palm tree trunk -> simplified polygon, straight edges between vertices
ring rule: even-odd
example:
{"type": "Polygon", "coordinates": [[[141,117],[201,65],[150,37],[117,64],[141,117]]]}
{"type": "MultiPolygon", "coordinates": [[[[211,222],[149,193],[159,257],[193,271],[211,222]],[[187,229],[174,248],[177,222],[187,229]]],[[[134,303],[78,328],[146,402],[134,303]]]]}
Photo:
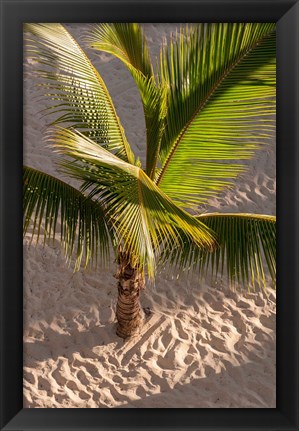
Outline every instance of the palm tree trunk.
{"type": "Polygon", "coordinates": [[[118,298],[116,310],[117,326],[116,334],[123,339],[129,337],[137,333],[142,325],[143,318],[140,306],[140,292],[145,287],[143,274],[136,268],[132,266],[128,257],[125,253],[121,252],[119,253],[118,262],[119,266],[117,274],[115,276],[118,280],[118,298]]]}

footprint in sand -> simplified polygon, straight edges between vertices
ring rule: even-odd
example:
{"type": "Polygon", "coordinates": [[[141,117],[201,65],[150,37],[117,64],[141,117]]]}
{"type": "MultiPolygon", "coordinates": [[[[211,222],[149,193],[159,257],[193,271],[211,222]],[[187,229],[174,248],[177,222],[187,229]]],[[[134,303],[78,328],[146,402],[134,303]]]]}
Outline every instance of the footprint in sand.
{"type": "Polygon", "coordinates": [[[118,360],[115,358],[111,356],[108,358],[108,362],[114,367],[119,368],[120,364],[118,360]]]}
{"type": "Polygon", "coordinates": [[[99,373],[97,367],[92,364],[84,362],[81,362],[77,359],[76,359],[73,364],[76,367],[81,368],[85,368],[87,373],[93,378],[100,378],[101,380],[102,376],[99,373]]]}
{"type": "Polygon", "coordinates": [[[242,334],[246,334],[247,330],[247,326],[243,319],[243,317],[239,311],[234,311],[233,314],[233,316],[231,320],[234,326],[238,332],[242,334]]]}
{"type": "Polygon", "coordinates": [[[261,342],[269,341],[269,337],[267,333],[266,335],[263,331],[259,330],[260,331],[256,331],[256,334],[254,338],[256,341],[261,342]]]}
{"type": "Polygon", "coordinates": [[[275,330],[276,326],[276,319],[274,315],[270,317],[264,316],[260,316],[260,321],[262,325],[269,329],[274,330],[275,330]]]}
{"type": "Polygon", "coordinates": [[[177,360],[176,353],[172,348],[172,350],[166,353],[165,357],[159,357],[157,360],[157,365],[163,370],[172,370],[176,368],[177,366],[177,360]]]}
{"type": "Polygon", "coordinates": [[[77,383],[72,380],[70,380],[66,385],[67,388],[69,389],[77,396],[82,400],[87,400],[91,398],[91,395],[90,395],[86,392],[79,389],[77,383]]]}
{"type": "Polygon", "coordinates": [[[112,377],[113,382],[118,383],[116,384],[121,384],[123,381],[123,379],[119,376],[117,375],[112,377]]]}
{"type": "Polygon", "coordinates": [[[86,376],[82,370],[79,370],[77,374],[76,375],[76,376],[82,385],[85,386],[89,385],[90,382],[89,381],[86,376]]]}
{"type": "Polygon", "coordinates": [[[184,329],[182,324],[180,320],[176,320],[176,322],[175,323],[179,338],[183,340],[188,340],[189,338],[188,334],[184,329]]]}
{"type": "Polygon", "coordinates": [[[225,325],[224,324],[221,328],[221,332],[225,333],[229,333],[231,332],[231,328],[229,326],[225,325]]]}
{"type": "Polygon", "coordinates": [[[236,305],[240,308],[250,308],[250,304],[243,300],[239,300],[236,305]]]}
{"type": "Polygon", "coordinates": [[[65,394],[54,394],[55,401],[61,406],[61,404],[62,406],[65,400],[65,394]]]}
{"type": "Polygon", "coordinates": [[[161,342],[165,350],[166,349],[169,347],[170,343],[173,339],[173,337],[171,333],[170,332],[167,332],[163,333],[163,334],[161,338],[161,342]]]}
{"type": "Polygon", "coordinates": [[[138,388],[137,386],[136,393],[136,394],[139,398],[144,399],[147,395],[147,393],[143,387],[139,386],[138,388]]]}
{"type": "Polygon", "coordinates": [[[266,301],[259,295],[255,297],[254,301],[256,306],[260,307],[264,307],[266,305],[266,301]]]}
{"type": "Polygon", "coordinates": [[[32,385],[36,385],[36,378],[32,372],[28,372],[24,371],[23,374],[23,378],[28,382],[32,385]]]}
{"type": "Polygon", "coordinates": [[[67,379],[64,378],[60,371],[61,363],[60,365],[56,365],[58,366],[53,370],[52,374],[51,372],[52,377],[58,386],[63,386],[67,383],[67,379]]]}
{"type": "Polygon", "coordinates": [[[242,312],[247,318],[251,318],[255,317],[255,313],[251,310],[244,309],[246,310],[242,310],[242,312]]]}
{"type": "Polygon", "coordinates": [[[150,351],[146,351],[143,355],[143,359],[147,361],[149,361],[155,357],[155,354],[154,353],[150,351]]]}
{"type": "Polygon", "coordinates": [[[222,352],[227,352],[228,349],[227,348],[225,340],[216,336],[213,334],[211,334],[210,346],[215,350],[222,352]]]}
{"type": "Polygon", "coordinates": [[[191,365],[191,362],[192,364],[194,358],[193,357],[193,356],[189,354],[184,358],[184,362],[187,366],[191,365]]]}
{"type": "Polygon", "coordinates": [[[79,389],[75,381],[71,380],[67,382],[66,387],[71,390],[75,392],[79,392],[79,389]]]}
{"type": "Polygon", "coordinates": [[[53,394],[51,386],[49,382],[45,379],[40,376],[38,378],[38,389],[42,391],[46,391],[48,397],[51,397],[53,394]]]}
{"type": "Polygon", "coordinates": [[[212,295],[208,293],[204,293],[204,295],[203,296],[208,306],[214,311],[221,312],[225,311],[222,301],[217,301],[212,295]]]}
{"type": "Polygon", "coordinates": [[[78,395],[80,399],[81,398],[83,400],[87,400],[91,398],[91,396],[85,392],[81,390],[78,395]]]}

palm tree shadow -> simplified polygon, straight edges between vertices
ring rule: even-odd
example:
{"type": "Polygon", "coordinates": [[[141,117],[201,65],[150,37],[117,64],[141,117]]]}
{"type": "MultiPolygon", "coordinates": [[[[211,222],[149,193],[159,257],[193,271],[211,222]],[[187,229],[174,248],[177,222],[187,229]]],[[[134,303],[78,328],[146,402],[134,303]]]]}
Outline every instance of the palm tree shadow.
{"type": "Polygon", "coordinates": [[[234,408],[276,408],[276,388],[275,373],[272,375],[264,375],[264,363],[250,362],[234,366],[229,361],[223,361],[225,367],[218,373],[210,367],[206,365],[207,373],[206,377],[194,378],[190,383],[176,383],[173,388],[162,386],[161,393],[151,394],[142,387],[137,388],[136,394],[140,396],[140,399],[130,401],[119,407],[124,408],[234,408]]]}
{"type": "MultiPolygon", "coordinates": [[[[44,338],[40,340],[24,341],[23,346],[24,357],[26,357],[25,366],[36,366],[41,362],[51,359],[55,361],[62,357],[72,361],[77,354],[84,358],[100,360],[100,355],[94,352],[95,348],[111,344],[112,348],[117,349],[122,347],[125,342],[115,334],[115,323],[107,323],[104,325],[95,325],[86,331],[79,331],[74,325],[69,333],[60,333],[50,327],[44,328],[44,338]]],[[[40,323],[41,328],[44,326],[40,323]]]]}
{"type": "MultiPolygon", "coordinates": [[[[81,331],[73,327],[70,333],[59,333],[50,327],[44,328],[44,339],[24,342],[25,367],[32,368],[40,368],[42,363],[51,359],[60,369],[61,360],[65,359],[71,368],[79,366],[87,371],[87,379],[85,384],[89,385],[89,379],[97,379],[100,388],[105,387],[113,396],[117,400],[121,400],[120,408],[237,408],[241,407],[258,408],[275,408],[275,365],[270,363],[268,354],[257,356],[253,354],[248,362],[235,365],[228,360],[228,356],[221,358],[221,368],[216,370],[213,363],[205,363],[203,358],[202,368],[195,362],[188,364],[182,380],[171,386],[170,379],[166,377],[167,371],[161,368],[162,375],[152,368],[149,362],[146,367],[148,379],[148,386],[139,383],[136,377],[135,396],[126,393],[126,368],[128,364],[125,360],[120,364],[112,354],[107,357],[107,347],[112,351],[116,352],[127,348],[123,340],[115,335],[115,323],[108,323],[102,326],[95,324],[85,331],[81,331]],[[106,379],[101,373],[96,363],[104,364],[106,369],[116,374],[111,381],[106,379]],[[102,354],[102,346],[106,351],[102,354]],[[125,372],[123,376],[121,369],[125,372]]],[[[94,399],[98,399],[100,404],[100,396],[95,387],[94,399]]],[[[137,376],[139,371],[137,366],[131,373],[137,376]]]]}
{"type": "MultiPolygon", "coordinates": [[[[92,336],[90,331],[81,332],[73,329],[72,334],[59,334],[52,329],[48,329],[45,341],[24,342],[24,352],[26,356],[26,366],[34,368],[50,358],[58,364],[65,357],[70,366],[83,366],[92,377],[103,383],[99,384],[100,391],[104,387],[112,394],[115,399],[121,401],[120,408],[238,408],[242,407],[251,408],[276,408],[275,375],[274,368],[265,370],[268,363],[268,358],[241,364],[237,366],[227,360],[221,359],[222,369],[218,373],[211,365],[203,363],[204,376],[198,367],[198,363],[190,364],[187,370],[189,377],[189,382],[179,382],[170,387],[168,379],[157,374],[156,370],[148,368],[147,373],[150,377],[148,386],[136,384],[134,397],[126,392],[126,376],[120,377],[117,361],[113,362],[113,358],[109,358],[108,368],[112,362],[115,376],[111,381],[106,379],[97,367],[95,361],[108,361],[101,354],[96,352],[96,348],[105,342],[104,332],[109,332],[110,343],[105,344],[116,351],[124,346],[124,342],[115,335],[113,337],[114,324],[109,324],[104,327],[92,327],[92,336]],[[152,393],[153,389],[158,392],[152,393]]],[[[98,399],[99,407],[108,407],[100,403],[100,397],[96,388],[92,399],[98,399]]],[[[39,378],[40,382],[49,386],[45,379],[39,378]]]]}

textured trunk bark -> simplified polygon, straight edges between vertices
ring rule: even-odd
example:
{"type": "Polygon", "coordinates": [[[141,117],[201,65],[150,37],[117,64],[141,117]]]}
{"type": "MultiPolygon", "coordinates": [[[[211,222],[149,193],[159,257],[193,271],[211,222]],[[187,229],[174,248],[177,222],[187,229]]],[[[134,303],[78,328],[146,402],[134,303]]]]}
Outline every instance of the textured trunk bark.
{"type": "Polygon", "coordinates": [[[132,267],[128,258],[125,253],[121,252],[120,251],[118,260],[119,266],[117,274],[115,276],[118,280],[118,298],[116,310],[117,326],[116,334],[122,338],[127,338],[137,333],[142,326],[143,314],[140,305],[140,292],[145,287],[143,275],[136,268],[132,267]]]}

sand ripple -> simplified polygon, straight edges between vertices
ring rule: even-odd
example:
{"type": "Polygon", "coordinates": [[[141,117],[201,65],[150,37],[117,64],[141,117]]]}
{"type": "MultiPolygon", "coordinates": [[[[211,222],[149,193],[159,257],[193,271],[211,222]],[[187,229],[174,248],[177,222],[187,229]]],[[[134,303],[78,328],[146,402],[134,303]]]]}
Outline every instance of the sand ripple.
{"type": "Polygon", "coordinates": [[[159,276],[156,289],[145,291],[142,305],[152,310],[140,333],[126,344],[115,335],[115,302],[117,293],[114,279],[106,273],[74,273],[66,268],[57,250],[49,248],[44,254],[48,254],[57,275],[53,274],[50,288],[48,275],[51,271],[35,273],[35,282],[30,286],[29,279],[36,260],[42,251],[37,247],[34,252],[25,250],[25,319],[24,350],[25,356],[24,379],[24,407],[242,407],[275,407],[275,292],[241,295],[227,292],[193,282],[188,283],[159,276]]]}

